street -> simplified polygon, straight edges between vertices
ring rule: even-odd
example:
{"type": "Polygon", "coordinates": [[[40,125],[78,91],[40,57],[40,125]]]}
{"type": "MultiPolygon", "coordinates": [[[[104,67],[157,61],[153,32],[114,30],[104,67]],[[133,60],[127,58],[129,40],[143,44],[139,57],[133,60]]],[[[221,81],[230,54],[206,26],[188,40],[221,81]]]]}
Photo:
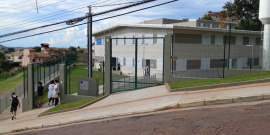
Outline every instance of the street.
{"type": "Polygon", "coordinates": [[[23,135],[49,135],[53,134],[62,135],[68,134],[97,135],[195,135],[217,135],[264,135],[269,134],[270,130],[269,126],[270,116],[270,101],[258,101],[256,102],[250,102],[233,104],[214,106],[210,106],[197,108],[179,109],[166,110],[164,111],[139,115],[112,119],[100,121],[88,122],[60,127],[50,128],[47,129],[30,131],[22,133],[16,133],[23,135]]]}

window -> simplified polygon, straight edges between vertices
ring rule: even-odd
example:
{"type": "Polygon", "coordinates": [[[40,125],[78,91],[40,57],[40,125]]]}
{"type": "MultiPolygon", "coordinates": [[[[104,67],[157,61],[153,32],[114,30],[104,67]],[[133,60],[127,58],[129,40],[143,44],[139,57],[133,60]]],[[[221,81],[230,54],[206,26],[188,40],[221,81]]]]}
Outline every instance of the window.
{"type": "Polygon", "coordinates": [[[213,28],[213,24],[209,24],[211,25],[208,27],[213,28]]]}
{"type": "Polygon", "coordinates": [[[200,23],[200,27],[204,27],[204,23],[200,23]]]}
{"type": "Polygon", "coordinates": [[[176,43],[189,44],[202,44],[202,35],[196,34],[175,34],[175,41],[176,43]]]}
{"type": "Polygon", "coordinates": [[[40,62],[40,59],[39,60],[40,62]]]}
{"type": "Polygon", "coordinates": [[[34,62],[36,62],[34,58],[33,61],[34,62]]]}
{"type": "Polygon", "coordinates": [[[214,45],[215,43],[215,35],[211,35],[211,45],[214,45]]]}
{"type": "Polygon", "coordinates": [[[216,16],[216,18],[219,18],[219,16],[216,16]]]}
{"type": "Polygon", "coordinates": [[[243,37],[243,45],[249,45],[249,37],[243,37]]]}
{"type": "Polygon", "coordinates": [[[230,29],[230,27],[231,26],[227,25],[227,29],[230,29]]]}
{"type": "Polygon", "coordinates": [[[222,28],[222,26],[219,26],[219,28],[222,28]]]}

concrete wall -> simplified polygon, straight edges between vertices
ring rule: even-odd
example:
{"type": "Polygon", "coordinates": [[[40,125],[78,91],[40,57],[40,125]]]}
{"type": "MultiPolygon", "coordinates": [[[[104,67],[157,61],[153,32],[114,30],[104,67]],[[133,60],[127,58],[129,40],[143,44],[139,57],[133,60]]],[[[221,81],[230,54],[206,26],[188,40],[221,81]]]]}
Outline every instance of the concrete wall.
{"type": "Polygon", "coordinates": [[[225,77],[229,77],[241,75],[255,73],[266,72],[262,70],[239,70],[229,69],[231,70],[226,70],[225,73],[225,77]]]}
{"type": "MultiPolygon", "coordinates": [[[[61,104],[66,103],[72,102],[88,98],[92,97],[91,96],[87,96],[73,95],[67,95],[66,90],[67,89],[66,84],[67,84],[66,77],[66,69],[65,64],[60,64],[60,83],[59,81],[60,87],[60,100],[61,104]]],[[[77,81],[76,79],[75,81],[77,81]]]]}

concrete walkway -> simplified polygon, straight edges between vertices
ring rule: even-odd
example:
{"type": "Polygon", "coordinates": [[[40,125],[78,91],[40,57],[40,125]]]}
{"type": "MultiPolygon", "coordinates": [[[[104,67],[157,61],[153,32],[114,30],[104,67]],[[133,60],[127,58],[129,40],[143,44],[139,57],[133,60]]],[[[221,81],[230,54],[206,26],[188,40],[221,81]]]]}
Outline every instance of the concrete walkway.
{"type": "Polygon", "coordinates": [[[6,120],[0,121],[0,133],[7,133],[13,131],[31,130],[31,129],[51,127],[72,123],[112,117],[117,116],[122,116],[132,114],[155,111],[168,108],[184,107],[193,106],[197,106],[211,104],[217,104],[247,101],[261,100],[265,97],[270,97],[270,83],[259,83],[261,84],[256,84],[233,87],[214,89],[199,91],[175,92],[170,92],[163,86],[153,87],[129,92],[125,92],[113,94],[106,98],[92,105],[82,109],[48,116],[38,117],[38,114],[48,109],[46,108],[38,109],[26,112],[18,115],[16,120],[12,121],[10,119],[6,120]]]}

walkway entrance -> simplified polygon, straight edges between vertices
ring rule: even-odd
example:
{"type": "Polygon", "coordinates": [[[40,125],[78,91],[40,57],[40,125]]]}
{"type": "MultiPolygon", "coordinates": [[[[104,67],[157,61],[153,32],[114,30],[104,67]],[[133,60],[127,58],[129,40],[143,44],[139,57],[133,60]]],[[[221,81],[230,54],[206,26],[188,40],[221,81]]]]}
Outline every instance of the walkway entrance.
{"type": "Polygon", "coordinates": [[[163,71],[164,63],[163,65],[164,58],[163,54],[164,44],[164,37],[152,37],[148,38],[146,37],[144,38],[110,38],[110,50],[111,54],[109,58],[110,58],[110,76],[111,80],[110,93],[125,91],[135,90],[154,86],[163,85],[164,81],[163,77],[164,75],[163,71]]]}

